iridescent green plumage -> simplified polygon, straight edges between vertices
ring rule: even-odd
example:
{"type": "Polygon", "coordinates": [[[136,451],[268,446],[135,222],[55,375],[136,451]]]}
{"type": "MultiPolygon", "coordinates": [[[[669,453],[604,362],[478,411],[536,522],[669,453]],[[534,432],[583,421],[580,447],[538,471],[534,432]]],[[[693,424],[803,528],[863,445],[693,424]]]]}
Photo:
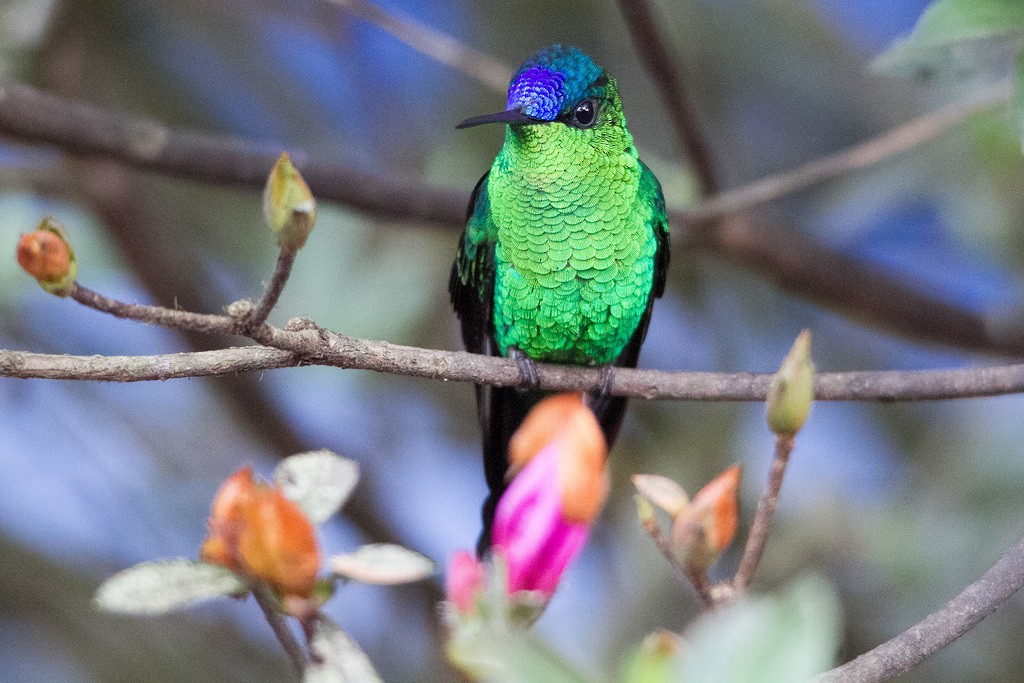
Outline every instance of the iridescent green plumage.
{"type": "MultiPolygon", "coordinates": [[[[450,289],[468,351],[507,355],[515,348],[531,360],[587,365],[635,366],[654,300],[663,293],[668,257],[667,228],[664,202],[658,181],[639,159],[626,126],[616,82],[578,50],[553,46],[535,55],[520,68],[510,86],[508,111],[471,120],[467,124],[508,121],[503,148],[473,194],[465,232],[452,271],[450,289]]],[[[504,487],[506,445],[534,398],[509,389],[478,387],[479,414],[484,436],[484,454],[492,508],[504,487]]],[[[592,402],[610,444],[616,436],[625,405],[624,398],[596,397],[592,402]]],[[[485,507],[485,527],[490,511],[485,507]]]]}

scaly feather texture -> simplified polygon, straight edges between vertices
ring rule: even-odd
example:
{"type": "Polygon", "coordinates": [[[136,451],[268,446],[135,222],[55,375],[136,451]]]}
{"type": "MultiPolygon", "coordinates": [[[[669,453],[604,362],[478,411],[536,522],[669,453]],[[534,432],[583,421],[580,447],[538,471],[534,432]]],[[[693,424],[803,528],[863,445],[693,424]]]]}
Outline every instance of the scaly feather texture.
{"type": "MultiPolygon", "coordinates": [[[[460,320],[467,351],[506,355],[514,348],[531,360],[586,365],[635,366],[655,299],[663,293],[669,256],[665,207],[659,182],[639,159],[624,118],[617,83],[580,50],[555,45],[539,52],[521,65],[510,85],[506,112],[468,120],[464,125],[496,121],[508,121],[504,144],[492,167],[476,186],[450,281],[451,298],[460,320]]],[[[485,505],[481,549],[488,547],[491,516],[505,485],[507,443],[539,394],[489,387],[477,387],[478,413],[483,433],[485,470],[491,494],[485,505]]],[[[625,399],[597,395],[590,399],[609,444],[615,440],[625,407],[625,399]]]]}

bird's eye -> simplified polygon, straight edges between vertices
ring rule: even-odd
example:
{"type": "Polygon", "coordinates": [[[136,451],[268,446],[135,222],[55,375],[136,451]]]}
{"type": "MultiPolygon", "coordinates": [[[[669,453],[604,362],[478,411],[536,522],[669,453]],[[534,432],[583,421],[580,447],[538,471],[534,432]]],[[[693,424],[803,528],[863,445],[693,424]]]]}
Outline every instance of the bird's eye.
{"type": "Polygon", "coordinates": [[[596,102],[592,99],[585,99],[578,103],[573,110],[571,124],[577,128],[584,129],[592,127],[597,121],[598,108],[596,102]]]}

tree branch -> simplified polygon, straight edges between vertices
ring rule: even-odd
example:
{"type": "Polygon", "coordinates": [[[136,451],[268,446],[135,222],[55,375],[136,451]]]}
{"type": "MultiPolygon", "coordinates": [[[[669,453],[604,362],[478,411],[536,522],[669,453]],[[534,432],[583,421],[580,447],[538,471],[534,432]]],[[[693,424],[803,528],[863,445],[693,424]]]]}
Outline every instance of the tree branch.
{"type": "Polygon", "coordinates": [[[389,12],[365,0],[327,0],[333,4],[364,20],[374,24],[407,45],[430,58],[469,76],[497,91],[504,93],[508,87],[513,70],[485,53],[467,46],[457,40],[410,17],[396,12],[389,12]]]}
{"type": "Polygon", "coordinates": [[[253,330],[263,326],[277,302],[291,273],[297,253],[293,248],[280,248],[273,275],[262,296],[244,322],[246,330],[253,330]]]}
{"type": "MultiPolygon", "coordinates": [[[[518,368],[510,359],[453,351],[432,350],[361,339],[322,330],[305,319],[294,319],[283,329],[265,325],[257,335],[263,345],[210,351],[146,356],[69,356],[0,349],[0,377],[128,382],[223,375],[306,365],[320,365],[434,379],[517,387],[521,380],[518,368]]],[[[822,401],[914,401],[955,399],[1024,393],[1024,364],[951,370],[815,373],[815,399],[822,401]]],[[[764,401],[774,373],[669,372],[623,368],[618,370],[612,394],[646,399],[718,401],[764,401]]],[[[538,364],[540,388],[553,391],[589,391],[599,389],[602,374],[597,368],[538,364]]],[[[225,330],[239,323],[227,316],[221,316],[225,330]]]]}
{"type": "Polygon", "coordinates": [[[647,0],[619,0],[619,6],[628,27],[636,51],[660,91],[667,111],[677,134],[692,163],[704,195],[714,195],[718,190],[718,184],[709,147],[700,127],[696,113],[688,97],[684,82],[679,72],[675,67],[661,35],[658,31],[656,22],[647,0]]]}
{"type": "Polygon", "coordinates": [[[1024,585],[1024,538],[1003,555],[993,567],[940,609],[898,636],[849,662],[816,678],[819,683],[834,683],[854,681],[866,683],[887,680],[905,672],[924,659],[947,646],[966,633],[1005,602],[1024,585]]]}
{"type": "MultiPolygon", "coordinates": [[[[72,154],[113,159],[134,167],[205,183],[232,185],[262,189],[268,173],[282,149],[282,145],[172,129],[150,119],[111,112],[86,103],[49,94],[24,85],[8,83],[0,86],[0,134],[15,140],[54,145],[72,154]]],[[[313,158],[308,151],[291,150],[291,159],[318,198],[337,202],[382,216],[452,225],[462,222],[468,195],[467,191],[425,187],[356,171],[327,158],[313,158]]]]}
{"type": "MultiPolygon", "coordinates": [[[[799,231],[759,224],[748,218],[726,221],[715,231],[687,232],[693,216],[685,211],[672,213],[674,239],[687,241],[778,283],[788,291],[861,320],[915,338],[976,351],[1024,356],[1024,340],[1019,333],[1008,339],[995,334],[985,320],[970,311],[942,301],[904,283],[893,273],[840,255],[799,231]]],[[[274,145],[249,143],[237,139],[172,130],[150,120],[108,112],[97,107],[39,92],[24,85],[9,84],[0,88],[0,133],[25,141],[53,144],[75,154],[110,158],[137,167],[201,181],[261,188],[280,149],[274,145]]],[[[466,192],[408,183],[364,174],[298,150],[292,156],[316,196],[384,216],[455,226],[463,224],[466,192]]],[[[922,126],[935,136],[943,130],[941,126],[922,126]]],[[[881,144],[871,160],[884,158],[881,144]]],[[[754,197],[742,204],[748,208],[756,202],[754,197]]],[[[889,147],[885,156],[902,150],[889,147]]],[[[709,216],[698,208],[697,216],[709,216]]],[[[952,117],[937,117],[949,123],[952,117]]],[[[866,155],[852,154],[863,161],[866,155]]]]}
{"type": "Polygon", "coordinates": [[[690,220],[701,221],[739,212],[782,197],[843,174],[870,166],[936,138],[974,115],[1007,101],[1010,94],[1010,82],[1001,82],[990,86],[971,96],[909,121],[875,137],[792,169],[772,175],[739,188],[699,200],[687,213],[690,220]]]}
{"type": "Polygon", "coordinates": [[[769,280],[784,290],[808,300],[822,307],[908,338],[937,343],[972,351],[1024,357],[1024,331],[1019,324],[1001,325],[996,321],[930,294],[890,269],[836,253],[794,227],[783,224],[769,224],[744,214],[722,222],[717,229],[700,234],[698,243],[723,259],[769,280]]]}

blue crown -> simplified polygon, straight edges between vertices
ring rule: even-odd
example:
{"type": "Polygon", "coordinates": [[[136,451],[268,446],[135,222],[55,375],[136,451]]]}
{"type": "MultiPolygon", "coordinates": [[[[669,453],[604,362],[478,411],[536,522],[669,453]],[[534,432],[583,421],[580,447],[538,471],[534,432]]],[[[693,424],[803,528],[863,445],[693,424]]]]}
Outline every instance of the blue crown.
{"type": "Polygon", "coordinates": [[[507,109],[519,109],[527,115],[540,120],[552,121],[581,98],[587,90],[603,73],[603,69],[595,64],[589,56],[576,47],[566,47],[556,44],[540,50],[523,63],[512,78],[508,92],[507,109]]]}

